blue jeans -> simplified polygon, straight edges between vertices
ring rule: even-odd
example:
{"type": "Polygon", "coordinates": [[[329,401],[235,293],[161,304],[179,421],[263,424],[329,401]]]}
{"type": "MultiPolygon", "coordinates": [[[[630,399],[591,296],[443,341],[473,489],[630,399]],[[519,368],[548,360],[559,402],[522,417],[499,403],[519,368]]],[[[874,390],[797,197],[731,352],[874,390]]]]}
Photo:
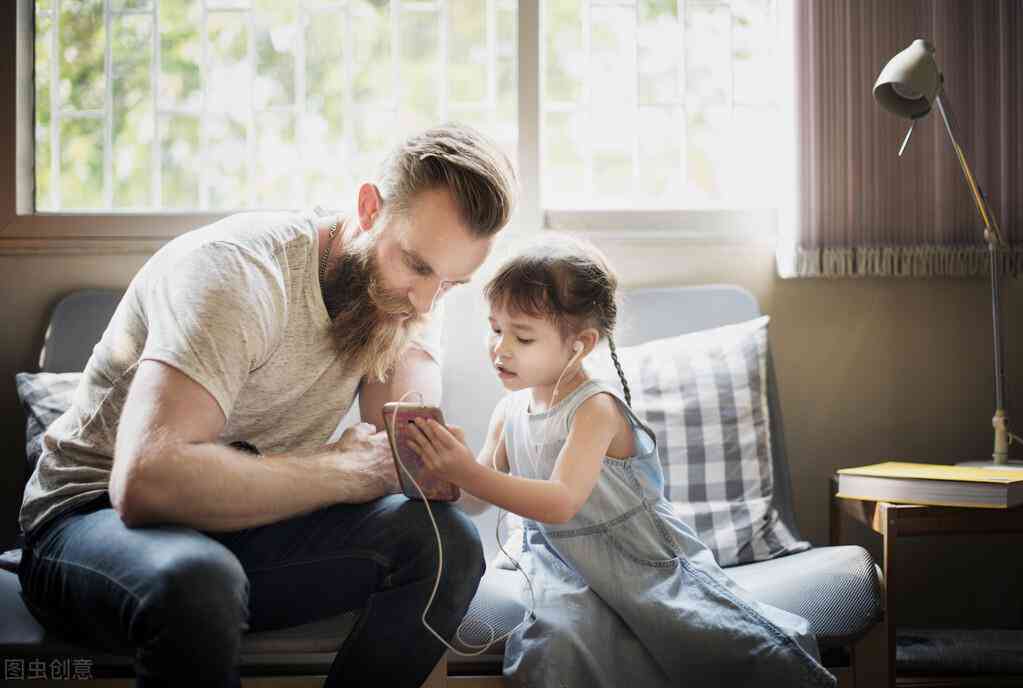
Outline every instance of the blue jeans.
{"type": "MultiPolygon", "coordinates": [[[[63,636],[94,648],[117,652],[133,647],[138,686],[239,686],[239,655],[242,633],[298,625],[353,610],[363,610],[356,625],[334,659],[325,686],[374,685],[419,686],[447,649],[420,622],[437,574],[436,536],[422,503],[393,495],[363,504],[339,504],[268,525],[226,533],[201,532],[184,526],[126,527],[105,497],[59,517],[29,534],[19,575],[24,595],[45,626],[63,636]]],[[[440,635],[451,639],[467,610],[484,570],[482,550],[475,526],[464,513],[449,504],[431,503],[444,545],[444,572],[427,619],[440,635]]]]}

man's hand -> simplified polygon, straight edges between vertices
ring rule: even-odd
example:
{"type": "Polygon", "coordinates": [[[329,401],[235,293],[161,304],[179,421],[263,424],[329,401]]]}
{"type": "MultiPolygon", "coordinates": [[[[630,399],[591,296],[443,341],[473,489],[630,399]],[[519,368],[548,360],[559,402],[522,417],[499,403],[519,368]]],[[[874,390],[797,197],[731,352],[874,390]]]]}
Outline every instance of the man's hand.
{"type": "Polygon", "coordinates": [[[336,450],[338,460],[350,469],[359,470],[375,490],[379,490],[379,496],[400,492],[400,486],[394,465],[389,441],[385,432],[376,432],[373,425],[363,422],[346,429],[339,440],[328,448],[336,450]]]}
{"type": "Polygon", "coordinates": [[[414,420],[415,431],[409,434],[409,444],[423,460],[424,464],[436,474],[455,484],[462,485],[465,478],[476,464],[476,458],[465,443],[464,431],[456,426],[444,426],[432,419],[417,416],[414,420]]]}

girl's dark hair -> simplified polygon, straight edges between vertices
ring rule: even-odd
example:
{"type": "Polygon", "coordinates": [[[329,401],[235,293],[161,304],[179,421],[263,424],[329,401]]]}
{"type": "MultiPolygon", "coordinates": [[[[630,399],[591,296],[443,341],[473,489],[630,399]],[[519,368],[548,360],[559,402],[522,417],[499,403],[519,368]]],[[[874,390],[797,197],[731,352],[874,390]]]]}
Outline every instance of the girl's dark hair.
{"type": "Polygon", "coordinates": [[[618,311],[616,296],[618,279],[601,252],[590,243],[569,235],[545,232],[541,240],[504,263],[484,287],[484,294],[489,303],[500,304],[509,311],[546,319],[555,324],[564,340],[589,327],[595,328],[608,342],[612,359],[621,381],[626,402],[631,407],[631,393],[618,357],[613,337],[618,311]]]}

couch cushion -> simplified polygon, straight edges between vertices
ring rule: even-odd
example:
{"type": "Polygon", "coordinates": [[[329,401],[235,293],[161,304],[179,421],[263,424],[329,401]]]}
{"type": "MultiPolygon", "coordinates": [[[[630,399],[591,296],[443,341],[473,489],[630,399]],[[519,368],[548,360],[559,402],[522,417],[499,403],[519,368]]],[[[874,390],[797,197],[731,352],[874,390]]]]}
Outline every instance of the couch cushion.
{"type": "MultiPolygon", "coordinates": [[[[488,566],[457,636],[451,644],[460,651],[469,654],[478,652],[491,640],[508,634],[522,621],[528,609],[523,603],[522,596],[526,594],[528,604],[528,592],[524,592],[525,580],[520,573],[488,566]]],[[[502,639],[484,652],[470,657],[465,657],[449,651],[448,658],[451,674],[479,673],[483,674],[500,673],[506,640],[502,639]]]]}
{"type": "MultiPolygon", "coordinates": [[[[638,416],[655,432],[659,456],[665,478],[665,493],[680,518],[689,523],[723,566],[759,561],[809,549],[809,543],[796,537],[782,519],[773,499],[775,487],[767,388],[768,315],[753,320],[622,348],[617,351],[632,395],[632,405],[638,416]]],[[[609,355],[596,356],[591,371],[621,390],[621,383],[609,355]]]]}
{"type": "Polygon", "coordinates": [[[41,438],[46,429],[69,408],[82,376],[82,372],[56,373],[45,372],[35,373],[22,372],[15,375],[17,392],[26,416],[26,454],[29,475],[33,471],[42,451],[41,438]]]}
{"type": "Polygon", "coordinates": [[[883,617],[879,579],[873,559],[866,550],[858,546],[834,546],[817,548],[771,560],[726,568],[725,572],[757,599],[806,618],[821,645],[845,644],[859,638],[883,617]]]}

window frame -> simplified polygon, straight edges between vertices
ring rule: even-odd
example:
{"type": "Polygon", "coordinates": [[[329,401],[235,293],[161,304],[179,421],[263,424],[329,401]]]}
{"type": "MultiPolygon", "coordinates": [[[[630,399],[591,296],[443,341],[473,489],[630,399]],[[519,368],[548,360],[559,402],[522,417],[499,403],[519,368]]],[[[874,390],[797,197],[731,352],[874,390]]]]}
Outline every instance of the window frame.
{"type": "MultiPolygon", "coordinates": [[[[234,212],[159,211],[105,211],[41,212],[35,210],[34,99],[34,0],[19,0],[2,4],[0,24],[10,30],[12,40],[2,41],[6,59],[0,59],[0,102],[15,105],[0,130],[0,146],[15,152],[9,178],[0,190],[0,254],[150,254],[172,238],[234,212]]],[[[520,0],[518,6],[518,147],[519,205],[508,234],[529,234],[538,230],[559,229],[582,232],[596,239],[727,243],[772,240],[776,233],[777,210],[583,210],[543,208],[541,194],[541,56],[542,14],[539,0],[520,0]]]]}

